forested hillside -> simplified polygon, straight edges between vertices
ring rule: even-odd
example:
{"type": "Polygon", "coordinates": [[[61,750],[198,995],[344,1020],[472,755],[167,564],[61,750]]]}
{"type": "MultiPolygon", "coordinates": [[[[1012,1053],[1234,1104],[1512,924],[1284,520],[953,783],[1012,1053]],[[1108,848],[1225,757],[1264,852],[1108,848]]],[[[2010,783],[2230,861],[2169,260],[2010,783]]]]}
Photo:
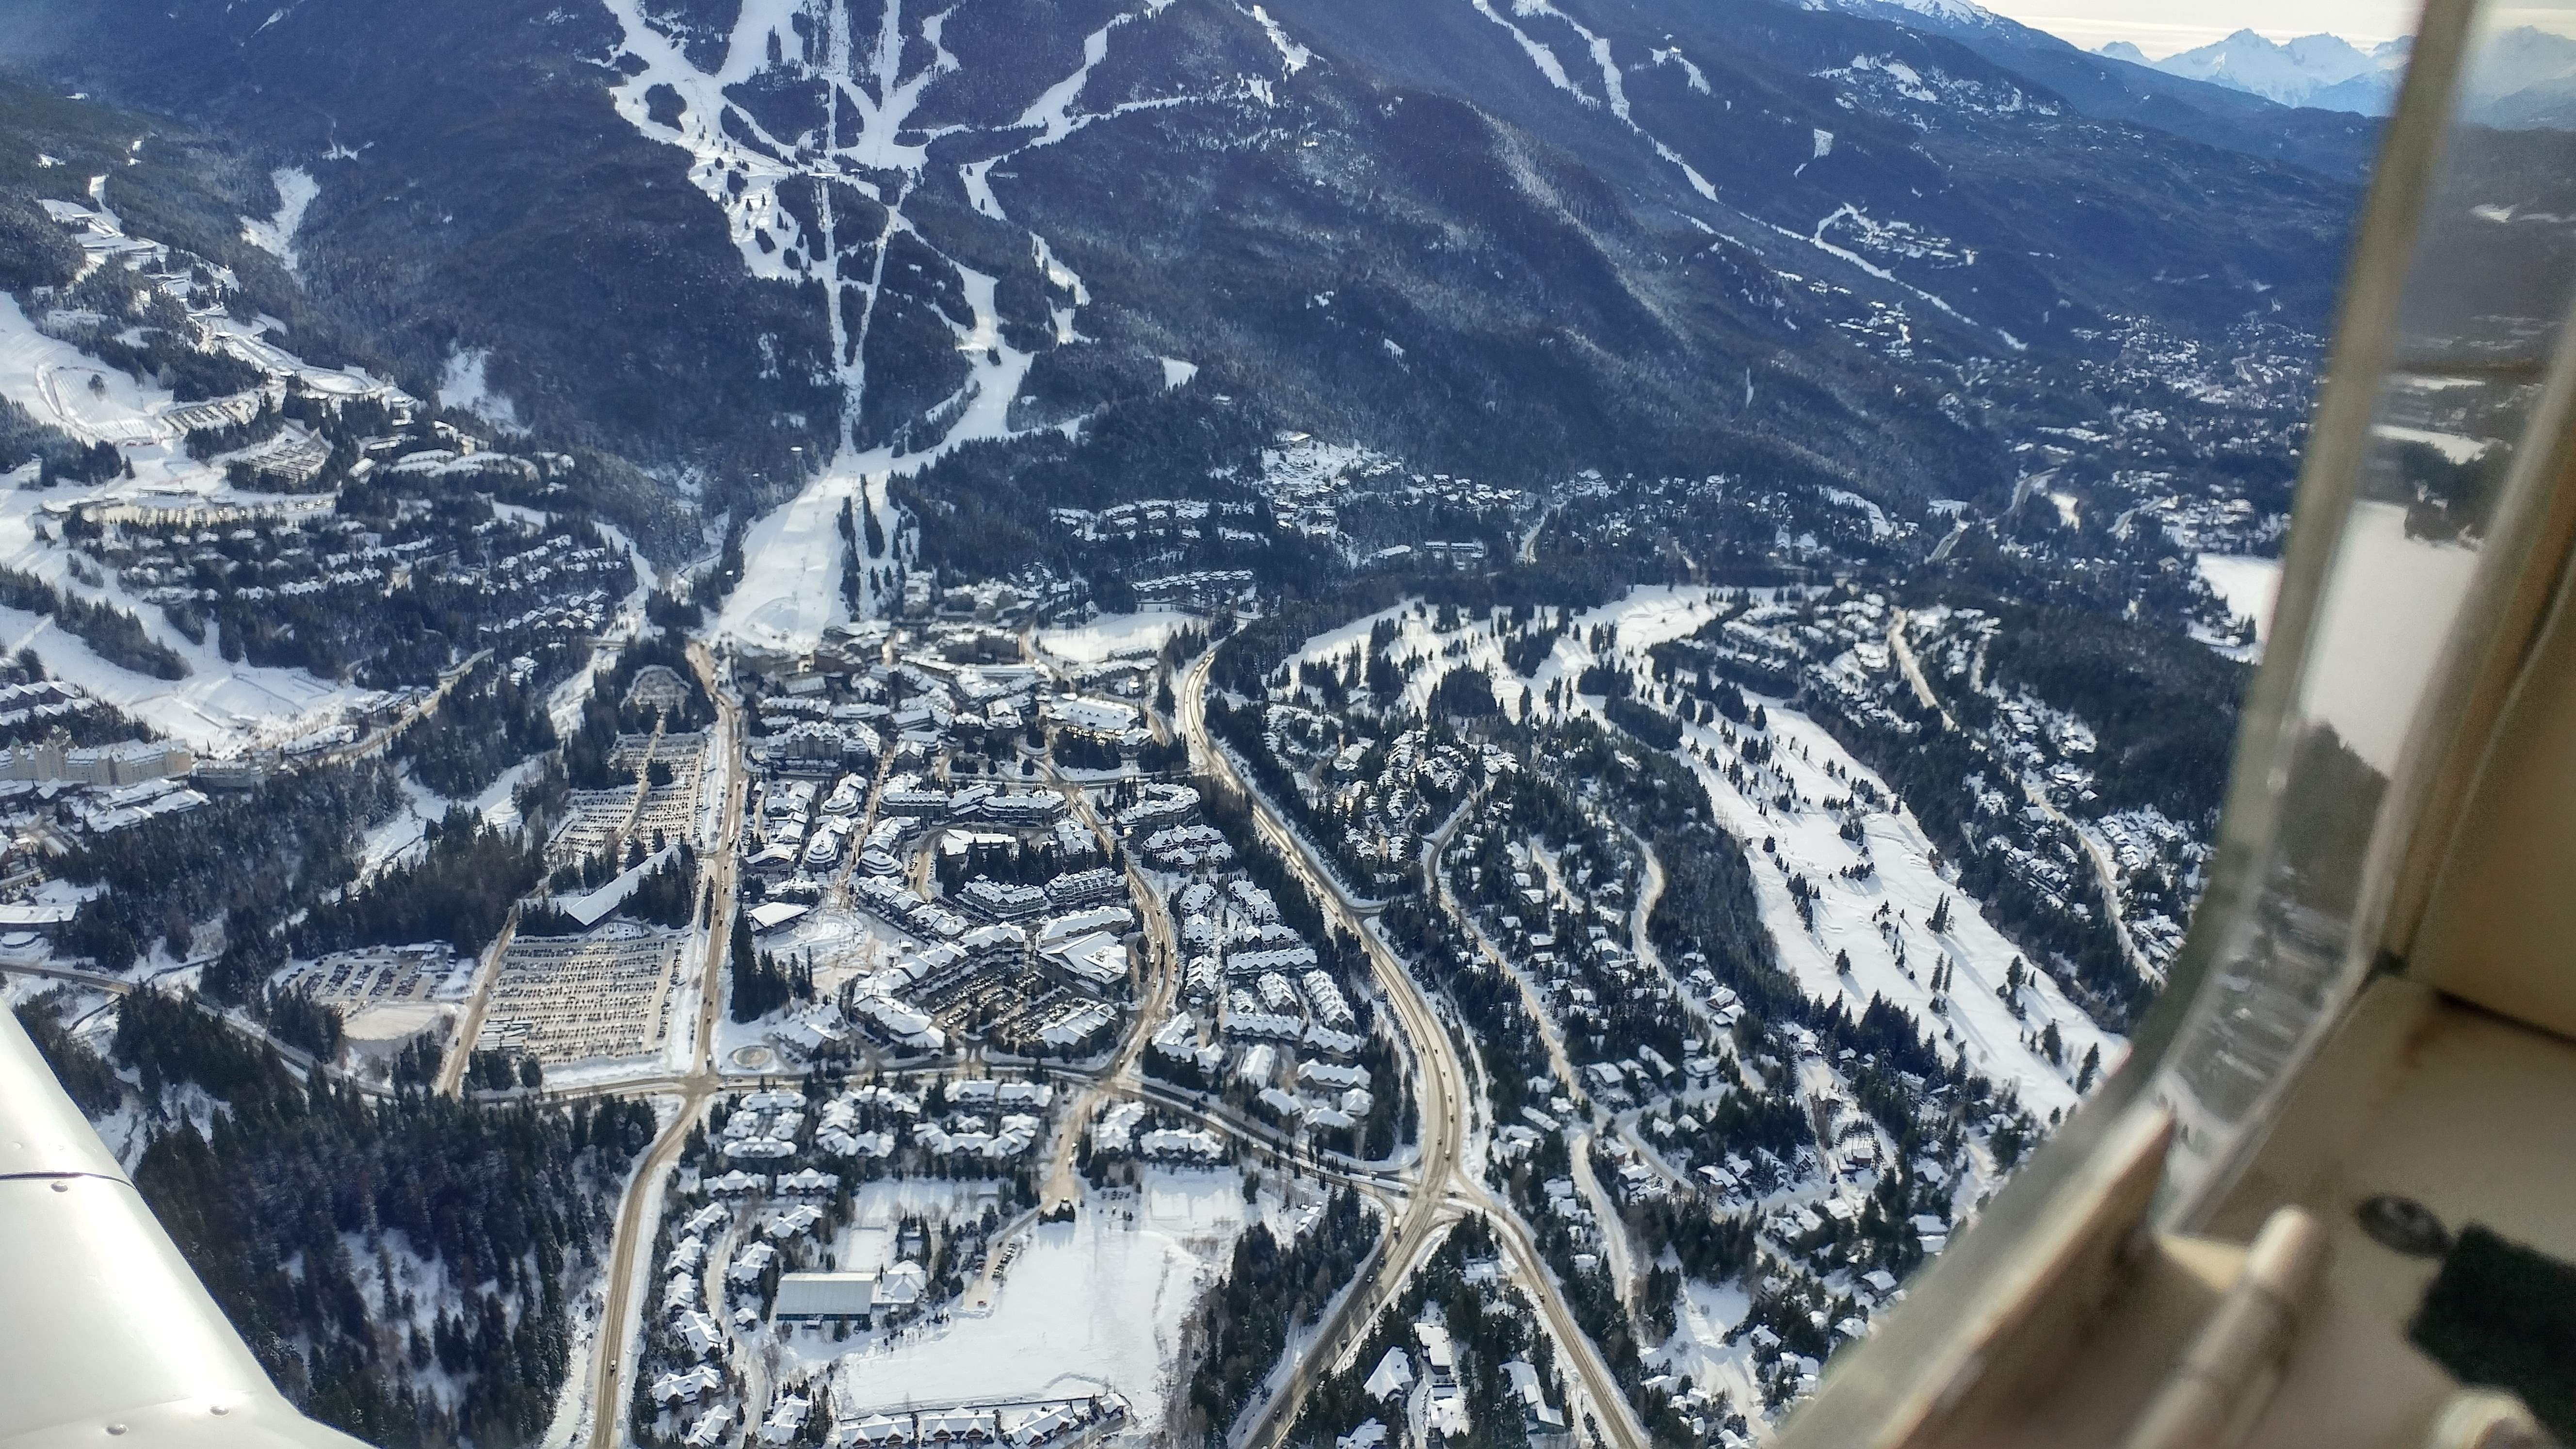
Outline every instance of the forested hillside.
{"type": "Polygon", "coordinates": [[[382,1446],[506,1445],[531,1442],[545,1429],[571,1358],[569,1306],[604,1251],[613,1196],[655,1127],[649,1106],[611,1098],[561,1111],[524,1105],[488,1107],[408,1089],[381,1100],[292,1074],[274,1053],[213,1026],[196,1007],[145,990],[123,1000],[111,1054],[122,1083],[88,1049],[49,1025],[36,1028],[41,1043],[86,1110],[97,1114],[135,1097],[155,1125],[132,1170],[145,1199],[280,1388],[311,1415],[382,1446]]]}

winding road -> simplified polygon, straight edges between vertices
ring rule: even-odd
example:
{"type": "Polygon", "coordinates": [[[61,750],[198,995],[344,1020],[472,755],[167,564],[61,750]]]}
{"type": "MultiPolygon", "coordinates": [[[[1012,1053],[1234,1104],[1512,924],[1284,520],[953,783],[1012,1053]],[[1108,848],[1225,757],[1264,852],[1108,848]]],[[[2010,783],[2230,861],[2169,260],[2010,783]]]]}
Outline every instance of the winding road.
{"type": "MultiPolygon", "coordinates": [[[[2040,786],[2015,770],[2014,774],[2028,803],[2076,838],[2092,870],[2105,902],[2107,917],[2122,956],[2143,980],[2160,986],[2166,977],[2163,969],[2149,962],[2134,942],[2121,900],[2118,873],[2106,847],[2064,813],[2040,786]]],[[[1899,609],[1893,612],[1886,643],[1920,703],[1937,711],[1948,728],[1982,739],[1959,722],[1931,689],[1907,638],[1908,612],[1899,609]]],[[[1978,670],[1982,673],[1982,650],[1978,670]]]]}
{"type": "Polygon", "coordinates": [[[1207,730],[1205,708],[1211,648],[1185,674],[1178,700],[1181,727],[1207,776],[1234,790],[1248,803],[1258,828],[1339,926],[1361,941],[1382,994],[1395,1017],[1415,1065],[1421,1109],[1420,1154],[1414,1167],[1415,1190],[1368,1266],[1361,1286],[1344,1297],[1240,1442],[1248,1449],[1275,1449],[1285,1443],[1309,1390],[1356,1347],[1376,1315],[1399,1294],[1405,1281],[1438,1241],[1440,1227],[1462,1210],[1480,1212],[1491,1222],[1520,1282],[1530,1291],[1572,1371],[1572,1388],[1590,1404],[1588,1418],[1620,1449],[1645,1449],[1649,1439],[1597,1349],[1575,1320],[1525,1224],[1487,1188],[1468,1160],[1475,1103],[1454,1037],[1412,974],[1373,927],[1377,906],[1362,907],[1316,859],[1300,837],[1247,781],[1207,730]]]}

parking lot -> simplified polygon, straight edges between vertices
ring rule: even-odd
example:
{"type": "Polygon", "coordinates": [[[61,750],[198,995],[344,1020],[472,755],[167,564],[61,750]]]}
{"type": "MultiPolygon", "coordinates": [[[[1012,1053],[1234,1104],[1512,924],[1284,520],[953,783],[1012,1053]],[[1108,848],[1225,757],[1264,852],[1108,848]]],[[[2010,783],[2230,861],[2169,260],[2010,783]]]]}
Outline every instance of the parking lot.
{"type": "Polygon", "coordinates": [[[690,937],[688,932],[614,926],[588,938],[515,938],[501,959],[476,1048],[524,1053],[548,1064],[643,1055],[659,1050],[666,1034],[665,1006],[690,937]]]}

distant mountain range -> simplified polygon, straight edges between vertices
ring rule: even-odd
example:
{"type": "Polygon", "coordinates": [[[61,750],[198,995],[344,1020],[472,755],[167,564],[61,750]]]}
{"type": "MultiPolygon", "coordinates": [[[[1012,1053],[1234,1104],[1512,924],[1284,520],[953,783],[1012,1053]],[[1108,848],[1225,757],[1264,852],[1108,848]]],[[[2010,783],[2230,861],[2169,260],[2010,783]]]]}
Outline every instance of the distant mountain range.
{"type": "MultiPolygon", "coordinates": [[[[2286,105],[2377,116],[2390,111],[2411,45],[2403,37],[2363,49],[2331,34],[2315,34],[2277,43],[2245,28],[2209,45],[2153,61],[2129,42],[2112,42],[2093,52],[2100,57],[2244,92],[2286,105]]],[[[2505,127],[2576,127],[2576,39],[2525,26],[2497,33],[2482,46],[2469,77],[2465,115],[2474,122],[2505,127]]]]}
{"type": "Polygon", "coordinates": [[[2062,39],[1989,10],[1971,0],[1797,0],[1802,8],[1863,17],[1959,43],[1988,63],[2051,90],[2088,116],[2148,126],[2219,148],[2263,156],[2342,179],[2360,180],[2375,153],[2378,130],[2362,113],[2283,105],[2246,88],[2168,71],[2149,62],[2131,46],[2121,55],[2087,52],[2062,39]]]}
{"type": "Polygon", "coordinates": [[[2274,42],[2249,29],[2240,29],[2223,40],[2156,61],[2128,42],[2112,42],[2095,53],[2264,97],[2282,104],[2381,115],[2389,110],[2410,46],[2405,39],[2388,41],[2364,50],[2332,34],[2313,34],[2285,42],[2274,42]]]}

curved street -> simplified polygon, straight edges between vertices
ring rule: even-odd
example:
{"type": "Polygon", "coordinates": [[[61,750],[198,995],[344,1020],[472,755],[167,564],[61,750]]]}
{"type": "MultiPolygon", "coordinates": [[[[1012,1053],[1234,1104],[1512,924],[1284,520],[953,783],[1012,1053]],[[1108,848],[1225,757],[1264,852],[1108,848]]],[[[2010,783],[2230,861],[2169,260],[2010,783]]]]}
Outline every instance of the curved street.
{"type": "Polygon", "coordinates": [[[1416,979],[1374,928],[1375,907],[1356,902],[1238,770],[1206,728],[1205,695],[1215,649],[1209,649],[1187,671],[1177,698],[1181,727],[1205,773],[1244,797],[1261,832],[1336,922],[1362,942],[1383,997],[1394,1013],[1415,1067],[1421,1116],[1417,1190],[1382,1245],[1362,1289],[1348,1294],[1311,1341],[1282,1391],[1273,1395],[1241,1442],[1249,1449],[1274,1449],[1285,1442],[1309,1389],[1357,1345],[1377,1311],[1394,1298],[1437,1240],[1445,1203],[1452,1201],[1487,1216],[1573,1371],[1568,1386],[1589,1403],[1590,1417],[1620,1449],[1646,1449],[1647,1436],[1592,1342],[1573,1317],[1526,1224],[1490,1192],[1469,1159],[1474,1105],[1455,1039],[1416,979]]]}

